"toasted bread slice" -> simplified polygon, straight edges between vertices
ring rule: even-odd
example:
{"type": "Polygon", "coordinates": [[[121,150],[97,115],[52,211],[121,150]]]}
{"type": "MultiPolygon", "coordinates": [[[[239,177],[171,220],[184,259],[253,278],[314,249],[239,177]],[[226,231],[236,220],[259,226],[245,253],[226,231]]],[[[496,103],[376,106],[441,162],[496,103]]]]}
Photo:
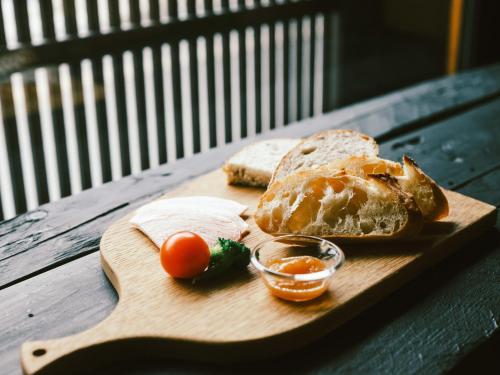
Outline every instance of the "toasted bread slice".
{"type": "Polygon", "coordinates": [[[403,158],[403,163],[404,175],[397,178],[399,184],[403,190],[412,194],[424,217],[424,219],[429,221],[441,219],[448,216],[449,212],[449,205],[446,197],[441,189],[432,178],[425,174],[411,158],[405,155],[403,158]]]}
{"type": "Polygon", "coordinates": [[[299,143],[300,139],[270,139],[252,144],[244,148],[229,159],[226,163],[223,168],[227,175],[228,184],[234,184],[250,186],[265,187],[267,186],[275,169],[284,155],[291,149],[299,143]]]}
{"type": "Polygon", "coordinates": [[[428,176],[422,171],[412,159],[405,155],[403,158],[403,165],[395,162],[378,158],[374,158],[354,156],[333,162],[324,167],[332,173],[342,169],[347,174],[365,178],[370,174],[388,174],[396,178],[403,191],[412,194],[426,221],[431,221],[446,217],[449,212],[448,202],[444,194],[437,184],[428,176]]]}
{"type": "Polygon", "coordinates": [[[262,196],[254,216],[257,225],[264,231],[273,235],[289,233],[312,235],[341,240],[380,240],[414,236],[420,231],[423,223],[422,215],[411,195],[403,192],[394,178],[384,174],[370,175],[365,178],[348,175],[343,172],[332,174],[323,169],[301,171],[274,182],[262,196]]]}
{"type": "Polygon", "coordinates": [[[328,130],[316,134],[305,139],[293,148],[282,158],[271,179],[271,183],[293,173],[302,169],[308,169],[312,167],[324,165],[336,160],[342,159],[351,155],[374,157],[378,156],[378,146],[374,139],[364,134],[349,130],[328,130]]]}

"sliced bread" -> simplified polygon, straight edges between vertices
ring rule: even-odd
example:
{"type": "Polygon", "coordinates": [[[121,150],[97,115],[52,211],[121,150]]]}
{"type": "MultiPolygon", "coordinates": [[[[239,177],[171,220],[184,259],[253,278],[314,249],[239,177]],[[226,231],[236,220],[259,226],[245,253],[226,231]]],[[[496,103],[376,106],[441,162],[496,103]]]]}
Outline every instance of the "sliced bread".
{"type": "Polygon", "coordinates": [[[429,221],[441,219],[448,216],[449,212],[449,205],[446,197],[441,189],[432,178],[425,174],[411,158],[405,155],[403,158],[403,162],[404,176],[398,177],[397,179],[399,184],[403,190],[412,194],[422,212],[425,219],[429,221]]]}
{"type": "Polygon", "coordinates": [[[297,172],[273,183],[262,196],[254,216],[255,221],[262,230],[273,235],[288,233],[304,234],[349,241],[390,239],[404,237],[411,237],[419,232],[423,223],[421,212],[410,194],[403,192],[394,178],[386,174],[370,175],[365,179],[340,172],[333,174],[322,169],[297,172]]]}
{"type": "Polygon", "coordinates": [[[272,176],[271,183],[295,172],[299,170],[324,165],[336,160],[342,159],[349,156],[361,156],[376,157],[378,154],[378,146],[374,139],[364,134],[349,130],[327,130],[316,134],[305,139],[294,147],[282,158],[272,176]]]}
{"type": "Polygon", "coordinates": [[[301,139],[271,139],[252,144],[244,148],[229,159],[226,163],[223,168],[227,175],[227,180],[229,184],[234,184],[250,186],[263,187],[267,186],[275,169],[284,155],[291,149],[299,143],[301,139]]]}
{"type": "Polygon", "coordinates": [[[415,201],[422,213],[425,220],[428,221],[438,220],[447,216],[449,211],[448,202],[444,194],[437,184],[429,176],[425,174],[411,158],[405,155],[403,158],[403,165],[392,161],[378,158],[359,156],[354,156],[335,161],[321,168],[324,168],[332,173],[342,169],[347,174],[365,178],[371,174],[388,174],[395,177],[402,190],[413,195],[415,201]]]}

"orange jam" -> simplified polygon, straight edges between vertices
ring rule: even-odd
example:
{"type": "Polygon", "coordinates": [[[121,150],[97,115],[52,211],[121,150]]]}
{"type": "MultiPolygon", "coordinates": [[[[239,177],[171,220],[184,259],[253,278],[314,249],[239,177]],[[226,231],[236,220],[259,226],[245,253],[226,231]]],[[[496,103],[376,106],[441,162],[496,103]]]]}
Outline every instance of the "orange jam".
{"type": "MultiPolygon", "coordinates": [[[[328,280],[306,281],[301,281],[269,276],[264,278],[265,283],[273,295],[286,300],[293,301],[307,301],[318,297],[325,292],[328,286],[328,280]]],[[[325,270],[327,267],[326,263],[319,259],[311,256],[298,256],[272,260],[267,263],[267,267],[273,271],[290,274],[304,274],[313,273],[325,270]]]]}

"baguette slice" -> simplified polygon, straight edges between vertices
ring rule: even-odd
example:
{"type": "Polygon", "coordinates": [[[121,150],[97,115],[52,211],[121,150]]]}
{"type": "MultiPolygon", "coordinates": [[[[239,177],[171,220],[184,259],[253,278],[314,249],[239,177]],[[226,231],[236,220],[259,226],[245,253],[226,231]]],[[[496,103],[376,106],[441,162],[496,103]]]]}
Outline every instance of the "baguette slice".
{"type": "Polygon", "coordinates": [[[226,163],[223,168],[227,175],[228,184],[236,184],[249,186],[266,187],[270,180],[273,172],[279,163],[281,159],[286,153],[301,141],[298,139],[273,139],[263,141],[247,146],[230,158],[226,163]]]}
{"type": "Polygon", "coordinates": [[[405,155],[403,158],[403,165],[395,162],[378,158],[358,157],[354,156],[333,162],[324,168],[332,173],[338,170],[343,170],[347,174],[365,178],[370,174],[388,174],[396,178],[403,191],[412,194],[426,221],[438,220],[447,216],[449,212],[448,202],[444,194],[434,180],[424,173],[412,159],[405,155]]]}
{"type": "Polygon", "coordinates": [[[349,130],[327,130],[316,134],[305,139],[293,148],[282,158],[271,179],[271,183],[295,172],[301,169],[307,169],[316,166],[324,165],[336,160],[343,159],[349,156],[363,156],[374,157],[378,156],[378,146],[374,139],[364,134],[349,130]]]}
{"type": "Polygon", "coordinates": [[[403,161],[404,176],[403,176],[397,178],[399,184],[403,190],[412,194],[423,214],[425,220],[431,221],[434,220],[438,220],[447,217],[449,213],[449,205],[446,197],[441,189],[434,180],[424,173],[414,161],[409,157],[404,154],[403,161]]]}
{"type": "Polygon", "coordinates": [[[334,174],[319,170],[309,170],[298,172],[273,183],[260,199],[254,218],[258,226],[264,231],[274,235],[288,233],[311,235],[342,240],[380,240],[414,236],[419,232],[423,224],[422,215],[411,195],[403,192],[394,178],[388,175],[369,175],[366,179],[339,172],[334,174]]]}

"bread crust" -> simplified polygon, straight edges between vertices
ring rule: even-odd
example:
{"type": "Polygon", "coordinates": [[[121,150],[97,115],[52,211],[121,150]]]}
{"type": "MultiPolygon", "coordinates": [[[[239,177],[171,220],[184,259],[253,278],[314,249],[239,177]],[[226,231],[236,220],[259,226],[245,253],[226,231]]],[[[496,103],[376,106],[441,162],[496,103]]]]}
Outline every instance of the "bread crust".
{"type": "MultiPolygon", "coordinates": [[[[422,227],[423,223],[422,215],[412,196],[402,191],[395,178],[387,174],[374,174],[366,177],[366,180],[388,194],[388,198],[392,203],[397,202],[400,206],[404,208],[406,215],[406,222],[395,232],[384,234],[377,233],[373,234],[345,233],[327,234],[329,233],[316,233],[316,235],[326,238],[342,241],[355,242],[378,241],[384,241],[405,238],[410,238],[419,233],[422,227]]],[[[305,171],[300,171],[281,180],[275,181],[261,198],[257,209],[254,215],[254,218],[258,226],[264,231],[273,235],[286,234],[283,232],[272,230],[269,226],[275,227],[274,222],[276,218],[272,209],[270,213],[268,205],[264,208],[265,204],[281,198],[281,193],[288,191],[293,191],[293,187],[303,181],[325,178],[341,178],[363,180],[358,177],[347,175],[343,171],[339,171],[326,174],[324,170],[307,170],[305,171]]],[[[290,218],[289,216],[285,225],[288,227],[290,218]]],[[[276,204],[279,205],[279,201],[275,201],[276,204]]]]}
{"type": "Polygon", "coordinates": [[[388,160],[377,158],[361,156],[353,156],[327,164],[322,168],[328,171],[333,171],[339,169],[345,170],[347,174],[351,174],[360,177],[365,177],[371,173],[387,173],[396,178],[397,181],[403,190],[414,195],[414,199],[421,210],[426,221],[434,221],[446,217],[449,212],[447,199],[442,191],[432,178],[425,174],[409,156],[403,155],[403,167],[399,163],[388,160]]]}
{"type": "Polygon", "coordinates": [[[226,174],[228,184],[235,185],[239,185],[265,188],[268,184],[275,168],[284,154],[300,141],[294,138],[277,138],[266,140],[248,145],[235,154],[228,160],[224,164],[222,168],[226,174]]]}
{"type": "MultiPolygon", "coordinates": [[[[307,144],[323,139],[332,137],[332,138],[343,134],[348,136],[360,138],[367,142],[374,152],[372,156],[378,155],[379,149],[378,145],[375,140],[371,137],[353,130],[343,129],[335,129],[331,130],[327,130],[316,133],[309,137],[305,138],[288,152],[288,153],[284,155],[271,177],[270,184],[283,177],[279,176],[283,170],[289,169],[289,163],[296,157],[302,155],[302,147],[307,144]]],[[[288,173],[294,173],[296,170],[288,170],[288,173]]]]}
{"type": "Polygon", "coordinates": [[[403,155],[403,165],[411,170],[418,175],[418,180],[423,184],[427,184],[431,188],[432,192],[432,201],[433,205],[432,209],[428,212],[424,212],[424,219],[427,221],[432,221],[441,219],[447,217],[449,214],[449,206],[448,201],[442,190],[434,180],[426,174],[421,169],[414,160],[407,155],[403,155]]]}

